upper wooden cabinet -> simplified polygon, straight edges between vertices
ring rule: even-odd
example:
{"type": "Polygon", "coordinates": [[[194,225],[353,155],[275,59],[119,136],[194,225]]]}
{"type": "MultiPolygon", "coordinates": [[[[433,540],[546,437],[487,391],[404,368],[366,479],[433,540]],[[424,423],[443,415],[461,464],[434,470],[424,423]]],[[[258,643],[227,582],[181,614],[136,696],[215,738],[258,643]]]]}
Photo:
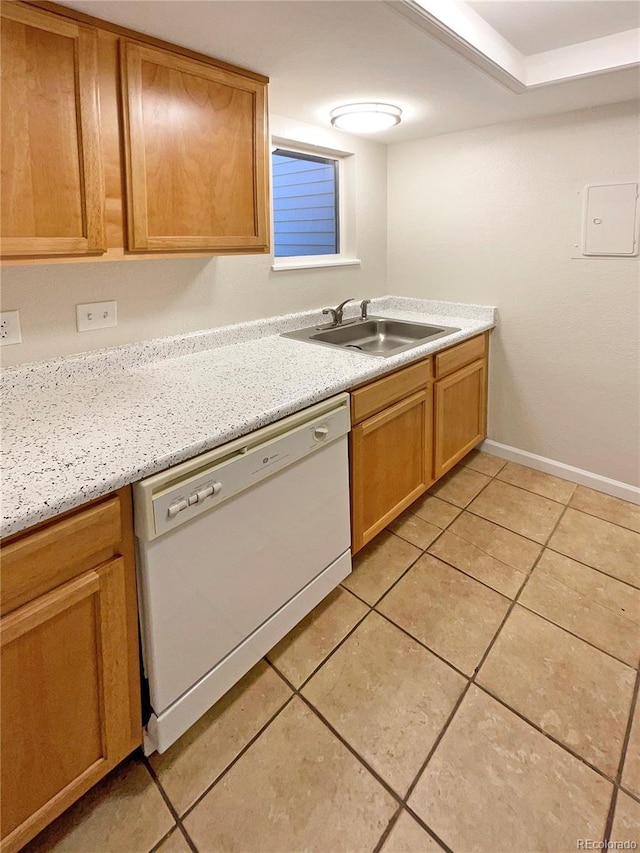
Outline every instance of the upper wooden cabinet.
{"type": "Polygon", "coordinates": [[[266,111],[265,84],[232,72],[131,41],[121,41],[121,67],[127,192],[128,244],[133,251],[146,251],[259,249],[268,247],[266,151],[257,141],[264,140],[266,132],[266,111]]]}
{"type": "Polygon", "coordinates": [[[105,249],[104,192],[97,83],[97,33],[90,28],[35,10],[3,2],[1,9],[2,22],[1,103],[1,249],[4,256],[101,254],[105,249]]]}
{"type": "Polygon", "coordinates": [[[111,260],[172,254],[261,253],[269,250],[269,218],[267,78],[52,3],[30,4],[2,1],[2,225],[0,233],[2,257],[13,263],[36,262],[40,259],[111,260]]]}

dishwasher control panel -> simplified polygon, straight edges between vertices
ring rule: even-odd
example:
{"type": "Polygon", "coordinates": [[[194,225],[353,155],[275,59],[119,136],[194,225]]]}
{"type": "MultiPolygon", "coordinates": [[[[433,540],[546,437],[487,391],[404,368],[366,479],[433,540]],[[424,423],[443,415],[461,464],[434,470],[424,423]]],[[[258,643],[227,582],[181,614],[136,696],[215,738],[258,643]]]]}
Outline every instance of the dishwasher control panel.
{"type": "Polygon", "coordinates": [[[213,482],[205,485],[193,492],[186,498],[179,498],[169,506],[167,513],[168,519],[173,519],[182,511],[197,504],[202,505],[206,498],[214,496],[218,494],[222,491],[222,484],[219,482],[213,482]]]}
{"type": "Polygon", "coordinates": [[[149,541],[211,509],[267,477],[272,476],[323,446],[347,434],[350,427],[348,396],[342,395],[347,402],[313,417],[315,407],[308,411],[309,419],[301,421],[299,414],[277,423],[278,430],[269,427],[214,451],[211,463],[198,466],[192,460],[137,484],[136,533],[149,541]]]}

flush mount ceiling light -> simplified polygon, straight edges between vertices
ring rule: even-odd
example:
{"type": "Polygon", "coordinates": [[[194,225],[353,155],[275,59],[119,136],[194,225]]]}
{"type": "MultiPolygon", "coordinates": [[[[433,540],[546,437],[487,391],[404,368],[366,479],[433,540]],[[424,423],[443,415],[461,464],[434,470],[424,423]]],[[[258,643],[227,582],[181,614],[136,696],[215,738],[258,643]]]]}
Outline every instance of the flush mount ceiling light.
{"type": "Polygon", "coordinates": [[[337,107],[330,112],[331,125],[339,129],[354,132],[374,132],[390,128],[400,123],[402,111],[399,107],[384,103],[354,103],[337,107]]]}

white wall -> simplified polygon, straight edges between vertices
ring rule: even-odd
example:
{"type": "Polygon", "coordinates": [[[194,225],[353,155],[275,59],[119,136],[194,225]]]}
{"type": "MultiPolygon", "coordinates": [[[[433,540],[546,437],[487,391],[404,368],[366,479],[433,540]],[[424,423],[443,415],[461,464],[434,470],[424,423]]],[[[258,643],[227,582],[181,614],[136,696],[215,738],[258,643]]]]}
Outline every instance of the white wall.
{"type": "Polygon", "coordinates": [[[274,272],[270,255],[62,264],[5,267],[2,272],[2,310],[20,310],[23,344],[1,348],[2,362],[5,366],[110,346],[338,303],[346,297],[361,298],[386,294],[386,146],[365,139],[271,115],[271,131],[273,135],[354,153],[357,235],[357,253],[362,266],[274,272]],[[118,327],[78,334],[75,324],[75,304],[116,299],[118,303],[118,327]]]}
{"type": "Polygon", "coordinates": [[[627,103],[468,131],[390,147],[388,155],[389,230],[388,291],[397,294],[498,305],[501,326],[492,336],[491,357],[489,437],[502,443],[633,485],[640,484],[640,363],[639,272],[638,259],[572,259],[573,244],[579,240],[582,189],[587,183],[638,181],[638,104],[627,103]]]}

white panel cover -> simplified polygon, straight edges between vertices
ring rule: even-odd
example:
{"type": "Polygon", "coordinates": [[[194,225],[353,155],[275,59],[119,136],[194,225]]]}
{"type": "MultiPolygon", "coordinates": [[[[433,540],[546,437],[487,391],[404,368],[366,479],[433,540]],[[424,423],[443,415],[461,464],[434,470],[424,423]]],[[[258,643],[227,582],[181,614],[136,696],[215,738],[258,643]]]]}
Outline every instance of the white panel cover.
{"type": "Polygon", "coordinates": [[[584,219],[584,242],[583,255],[609,255],[620,256],[637,254],[636,236],[637,232],[636,214],[638,185],[634,183],[587,186],[585,192],[584,219]]]}

